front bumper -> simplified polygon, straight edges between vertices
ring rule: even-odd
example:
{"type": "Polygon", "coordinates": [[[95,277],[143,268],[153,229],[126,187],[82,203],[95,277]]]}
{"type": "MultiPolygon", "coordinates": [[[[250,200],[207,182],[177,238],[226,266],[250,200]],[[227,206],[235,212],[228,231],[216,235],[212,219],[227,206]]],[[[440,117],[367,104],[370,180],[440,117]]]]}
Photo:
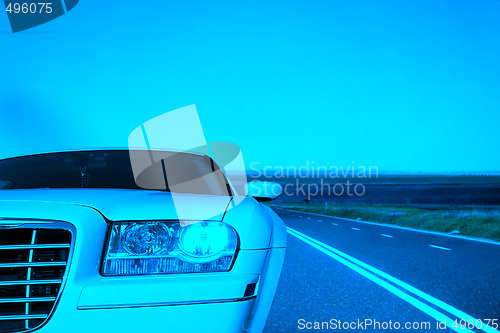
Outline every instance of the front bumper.
{"type": "Polygon", "coordinates": [[[88,274],[86,278],[73,279],[69,277],[56,307],[51,317],[37,332],[43,333],[66,332],[121,332],[241,332],[252,326],[252,321],[266,319],[255,317],[261,276],[250,272],[249,266],[264,266],[269,250],[240,251],[232,271],[223,273],[213,273],[175,274],[152,276],[106,277],[96,274],[88,274]],[[249,293],[248,285],[256,285],[255,291],[249,293]]]}
{"type": "Polygon", "coordinates": [[[254,300],[203,304],[168,306],[156,306],[79,310],[57,308],[53,317],[46,324],[36,331],[40,333],[69,332],[81,333],[116,332],[126,333],[131,332],[143,332],[147,333],[158,332],[242,332],[242,324],[247,320],[253,306],[254,300]]]}

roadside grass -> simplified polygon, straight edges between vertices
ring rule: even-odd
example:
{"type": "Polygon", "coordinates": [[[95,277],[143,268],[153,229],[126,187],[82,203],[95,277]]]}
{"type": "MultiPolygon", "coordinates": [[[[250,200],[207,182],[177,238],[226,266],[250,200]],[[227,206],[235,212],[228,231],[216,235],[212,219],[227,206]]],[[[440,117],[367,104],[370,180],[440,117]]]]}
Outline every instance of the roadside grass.
{"type": "Polygon", "coordinates": [[[487,207],[483,206],[471,207],[451,206],[447,207],[441,206],[437,207],[376,205],[336,204],[327,204],[283,203],[269,203],[269,207],[279,207],[299,211],[308,212],[338,217],[363,220],[373,222],[391,224],[405,227],[449,233],[455,233],[460,235],[484,238],[500,241],[500,210],[496,207],[487,207]]]}

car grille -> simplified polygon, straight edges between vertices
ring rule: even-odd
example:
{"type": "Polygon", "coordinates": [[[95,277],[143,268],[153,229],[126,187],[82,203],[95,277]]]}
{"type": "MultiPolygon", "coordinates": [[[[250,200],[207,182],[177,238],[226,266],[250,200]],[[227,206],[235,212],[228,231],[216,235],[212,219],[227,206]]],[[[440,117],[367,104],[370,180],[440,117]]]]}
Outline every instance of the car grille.
{"type": "Polygon", "coordinates": [[[20,332],[38,327],[46,321],[54,307],[62,286],[71,246],[71,232],[64,229],[15,227],[17,228],[0,228],[0,332],[20,332]]]}

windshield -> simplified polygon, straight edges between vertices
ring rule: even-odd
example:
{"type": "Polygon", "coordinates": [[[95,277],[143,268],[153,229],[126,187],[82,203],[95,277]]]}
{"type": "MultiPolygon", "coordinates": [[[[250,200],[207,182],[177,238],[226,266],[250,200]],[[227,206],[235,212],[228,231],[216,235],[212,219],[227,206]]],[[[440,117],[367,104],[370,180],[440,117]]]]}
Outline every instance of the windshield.
{"type": "Polygon", "coordinates": [[[91,151],[63,152],[24,156],[0,160],[0,189],[62,188],[105,188],[128,189],[142,189],[171,191],[171,187],[175,187],[175,192],[186,193],[216,195],[230,195],[230,188],[224,175],[214,162],[207,156],[184,153],[160,151],[149,151],[144,154],[134,154],[134,160],[139,156],[144,156],[144,163],[149,163],[148,159],[154,156],[156,163],[151,164],[135,180],[130,160],[129,150],[96,150],[91,151]],[[175,184],[167,181],[175,178],[175,184]],[[162,177],[158,177],[158,169],[162,177]],[[167,169],[169,174],[164,174],[167,169]]]}

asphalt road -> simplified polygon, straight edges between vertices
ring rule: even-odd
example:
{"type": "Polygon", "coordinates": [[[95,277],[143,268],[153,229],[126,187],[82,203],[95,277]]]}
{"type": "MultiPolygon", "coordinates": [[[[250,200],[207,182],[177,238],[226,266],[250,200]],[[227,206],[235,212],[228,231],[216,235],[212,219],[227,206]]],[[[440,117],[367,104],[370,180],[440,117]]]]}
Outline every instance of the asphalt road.
{"type": "Polygon", "coordinates": [[[280,281],[264,332],[302,332],[306,331],[357,332],[494,332],[494,323],[500,322],[500,244],[483,242],[355,221],[284,210],[276,210],[289,228],[287,253],[280,281]],[[454,319],[469,319],[469,330],[465,329],[454,319]],[[437,328],[437,320],[444,322],[445,318],[447,325],[437,328]],[[496,319],[486,328],[488,319],[496,319]],[[474,328],[474,324],[481,325],[482,320],[482,329],[474,328]],[[322,329],[314,329],[316,321],[322,329]]]}

